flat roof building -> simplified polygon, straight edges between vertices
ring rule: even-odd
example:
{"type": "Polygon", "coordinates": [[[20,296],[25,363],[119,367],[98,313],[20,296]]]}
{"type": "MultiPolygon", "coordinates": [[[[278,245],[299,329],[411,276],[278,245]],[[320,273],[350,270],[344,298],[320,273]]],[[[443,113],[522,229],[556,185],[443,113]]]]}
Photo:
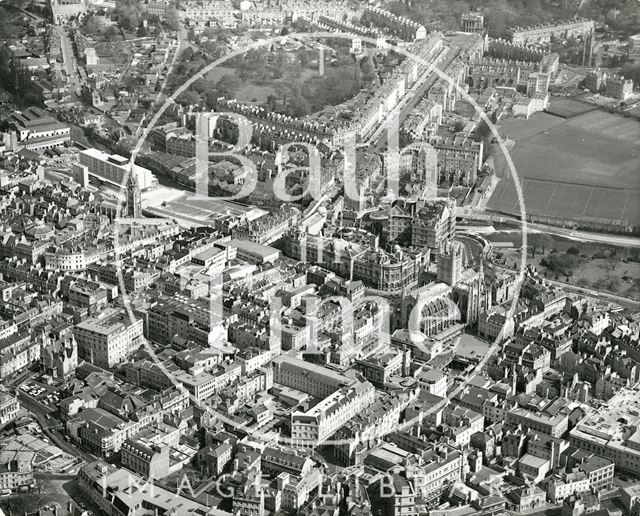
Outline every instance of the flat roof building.
{"type": "Polygon", "coordinates": [[[588,409],[587,416],[569,433],[569,440],[572,445],[613,461],[617,470],[635,475],[640,475],[640,391],[638,387],[622,389],[604,405],[597,409],[588,409]]]}
{"type": "MultiPolygon", "coordinates": [[[[97,149],[90,148],[80,152],[79,155],[80,164],[86,166],[90,175],[96,176],[119,187],[125,188],[127,179],[130,169],[130,160],[122,156],[115,154],[110,155],[97,149]]],[[[150,170],[135,164],[133,170],[134,170],[139,187],[142,190],[153,188],[158,184],[157,180],[150,170]]]]}

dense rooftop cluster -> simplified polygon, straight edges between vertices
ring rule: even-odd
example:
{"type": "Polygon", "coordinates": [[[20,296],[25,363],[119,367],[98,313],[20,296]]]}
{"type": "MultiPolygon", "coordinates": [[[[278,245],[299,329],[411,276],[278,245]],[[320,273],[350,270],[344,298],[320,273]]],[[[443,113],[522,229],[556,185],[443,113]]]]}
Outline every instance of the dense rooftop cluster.
{"type": "MultiPolygon", "coordinates": [[[[555,510],[568,514],[636,514],[640,499],[640,316],[633,301],[553,280],[533,266],[512,269],[472,223],[491,224],[483,209],[495,183],[491,136],[483,117],[529,116],[548,107],[552,82],[558,77],[560,56],[546,45],[553,38],[593,36],[593,22],[580,20],[507,31],[510,41],[485,37],[481,11],[463,14],[463,33],[428,32],[423,25],[384,8],[345,1],[155,1],[117,6],[74,0],[51,0],[52,24],[29,39],[2,42],[1,53],[17,82],[0,102],[3,135],[0,145],[0,493],[10,504],[25,492],[41,503],[44,481],[74,475],[72,500],[54,514],[86,510],[112,515],[357,516],[508,514],[555,510]],[[297,119],[280,111],[286,102],[266,76],[261,87],[274,89],[268,101],[241,99],[247,76],[235,95],[204,94],[213,79],[201,77],[195,102],[168,101],[177,72],[215,48],[220,55],[266,36],[280,38],[268,51],[292,67],[318,50],[317,64],[299,68],[318,78],[345,56],[359,78],[370,67],[352,99],[297,119]],[[288,36],[290,29],[305,26],[351,34],[350,49],[288,36]],[[153,127],[149,123],[159,105],[165,111],[153,127]],[[141,23],[129,28],[123,20],[136,15],[141,23]],[[143,132],[148,139],[129,157],[143,132]]],[[[596,70],[587,77],[590,88],[628,98],[634,83],[596,70]]],[[[226,63],[231,76],[247,64],[240,60],[226,63]]]]}

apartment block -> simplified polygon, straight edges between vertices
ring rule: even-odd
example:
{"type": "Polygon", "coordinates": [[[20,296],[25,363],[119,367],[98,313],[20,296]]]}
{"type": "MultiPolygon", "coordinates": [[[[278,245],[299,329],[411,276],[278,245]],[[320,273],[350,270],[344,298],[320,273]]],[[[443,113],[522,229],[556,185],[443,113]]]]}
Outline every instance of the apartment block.
{"type": "Polygon", "coordinates": [[[143,344],[143,320],[132,320],[124,310],[113,308],[104,311],[96,317],[92,317],[78,324],[74,329],[74,335],[77,342],[79,357],[102,368],[110,368],[124,361],[143,344]]]}

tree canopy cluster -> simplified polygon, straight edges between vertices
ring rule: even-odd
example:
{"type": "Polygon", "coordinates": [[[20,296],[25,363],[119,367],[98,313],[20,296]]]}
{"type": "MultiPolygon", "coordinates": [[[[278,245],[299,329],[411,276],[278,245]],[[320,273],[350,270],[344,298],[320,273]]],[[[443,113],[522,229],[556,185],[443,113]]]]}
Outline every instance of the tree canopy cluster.
{"type": "Polygon", "coordinates": [[[621,73],[626,79],[632,79],[636,85],[640,85],[640,64],[626,63],[622,66],[621,73]]]}
{"type": "Polygon", "coordinates": [[[541,261],[541,264],[554,272],[566,275],[567,276],[572,276],[575,269],[580,266],[581,262],[580,257],[574,254],[553,252],[541,261]]]}
{"type": "Polygon", "coordinates": [[[386,8],[395,14],[405,16],[428,27],[435,28],[433,20],[438,20],[442,29],[459,29],[461,14],[473,9],[480,9],[485,16],[485,27],[491,37],[503,36],[506,29],[512,26],[527,26],[559,19],[569,19],[578,16],[593,19],[601,23],[605,23],[612,29],[622,32],[626,36],[640,32],[640,11],[636,2],[628,0],[591,0],[583,3],[578,12],[578,2],[567,0],[442,0],[406,1],[397,0],[389,4],[386,8]]]}
{"type": "Polygon", "coordinates": [[[141,0],[116,0],[116,6],[115,13],[117,17],[119,27],[123,30],[128,31],[139,31],[144,32],[142,25],[142,20],[145,19],[150,23],[155,24],[162,24],[167,30],[174,31],[180,29],[180,22],[178,14],[175,7],[169,7],[161,19],[154,15],[150,16],[145,12],[141,0]]]}
{"type": "Polygon", "coordinates": [[[31,82],[31,76],[28,70],[12,57],[11,53],[5,45],[0,45],[0,85],[5,89],[19,96],[25,95],[31,82]]]}
{"type": "MultiPolygon", "coordinates": [[[[205,104],[213,108],[217,97],[231,98],[238,96],[245,85],[271,86],[273,91],[262,103],[267,109],[298,117],[305,116],[326,106],[339,104],[356,95],[363,85],[369,85],[376,77],[374,63],[369,57],[359,61],[350,56],[346,50],[332,58],[325,57],[324,75],[320,76],[318,72],[317,54],[305,47],[300,47],[297,51],[290,53],[267,47],[252,50],[224,64],[233,67],[233,72],[227,73],[215,81],[203,78],[196,81],[189,92],[182,95],[179,100],[184,104],[205,104]]],[[[185,52],[172,83],[176,85],[183,83],[182,78],[205,64],[200,62],[200,56],[191,52],[185,52]]],[[[210,41],[221,36],[210,30],[206,36],[210,41]]]]}

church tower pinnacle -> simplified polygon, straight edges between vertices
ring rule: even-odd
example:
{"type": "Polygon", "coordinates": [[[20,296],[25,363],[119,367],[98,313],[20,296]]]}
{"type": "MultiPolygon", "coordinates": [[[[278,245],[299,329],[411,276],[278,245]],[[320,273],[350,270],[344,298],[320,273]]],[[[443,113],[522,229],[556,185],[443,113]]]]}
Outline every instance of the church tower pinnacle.
{"type": "Polygon", "coordinates": [[[134,171],[131,171],[128,178],[126,196],[126,213],[128,217],[135,218],[141,218],[142,216],[141,197],[139,185],[134,171]]]}

